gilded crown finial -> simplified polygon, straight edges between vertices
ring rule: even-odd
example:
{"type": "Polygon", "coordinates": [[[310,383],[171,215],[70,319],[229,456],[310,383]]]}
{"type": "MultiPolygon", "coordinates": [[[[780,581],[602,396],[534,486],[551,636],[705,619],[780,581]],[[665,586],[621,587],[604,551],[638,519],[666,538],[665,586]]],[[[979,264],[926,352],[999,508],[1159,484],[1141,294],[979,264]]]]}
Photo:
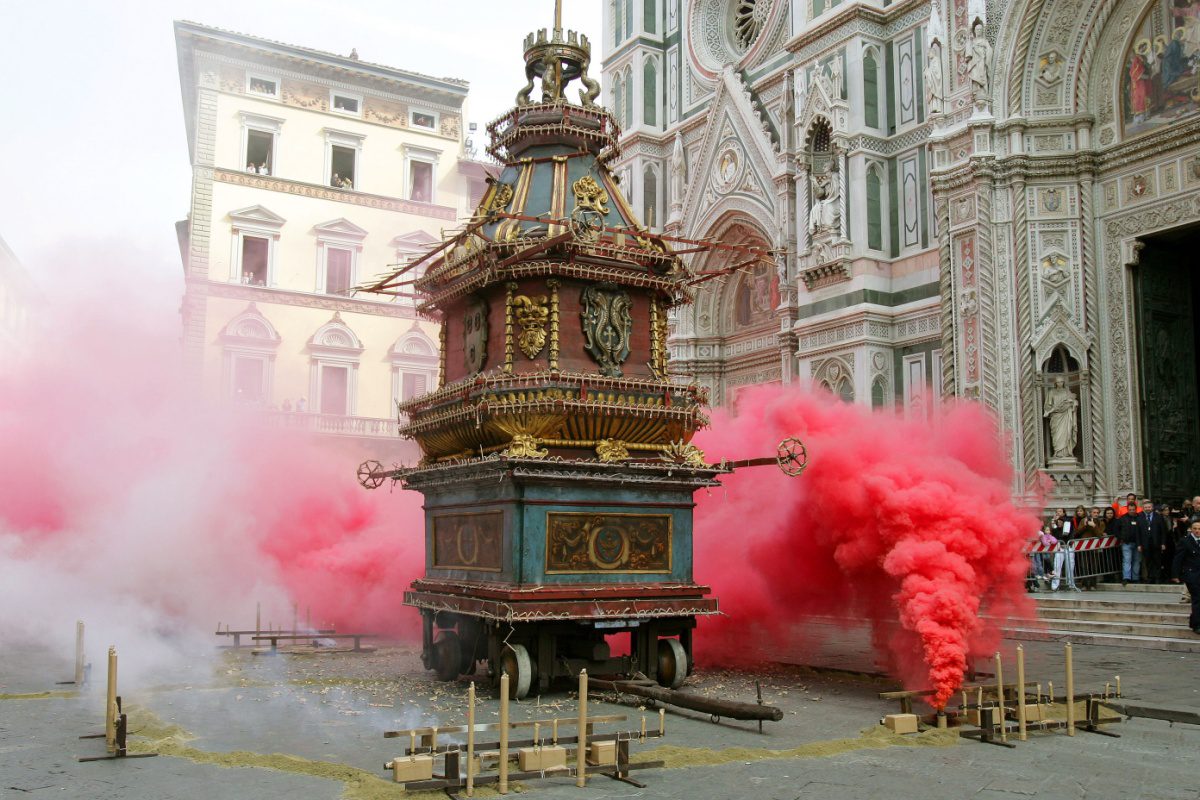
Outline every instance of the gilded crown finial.
{"type": "Polygon", "coordinates": [[[541,103],[560,103],[565,101],[564,91],[570,82],[578,78],[583,85],[580,91],[580,105],[593,108],[600,91],[600,85],[587,75],[590,64],[590,44],[587,37],[575,31],[564,31],[562,23],[562,1],[555,0],[554,28],[540,29],[524,38],[527,83],[517,95],[517,106],[530,105],[530,96],[534,89],[535,80],[540,80],[542,91],[541,103]]]}

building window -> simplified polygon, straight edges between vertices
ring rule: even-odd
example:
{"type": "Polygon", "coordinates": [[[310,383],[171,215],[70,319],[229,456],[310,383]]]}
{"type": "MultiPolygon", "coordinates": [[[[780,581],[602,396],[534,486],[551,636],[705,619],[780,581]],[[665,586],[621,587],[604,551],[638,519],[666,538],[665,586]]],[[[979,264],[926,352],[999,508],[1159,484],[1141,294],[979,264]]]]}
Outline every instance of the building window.
{"type": "Polygon", "coordinates": [[[359,116],[361,109],[361,97],[349,94],[337,92],[331,92],[330,106],[336,112],[354,116],[359,116]]]}
{"type": "Polygon", "coordinates": [[[623,128],[626,126],[626,120],[622,117],[623,107],[624,88],[621,76],[619,74],[613,78],[613,93],[612,110],[619,126],[623,128]]]}
{"type": "Polygon", "coordinates": [[[646,59],[643,68],[643,123],[652,127],[657,125],[657,107],[658,103],[657,82],[657,69],[653,59],[646,59]]]}
{"type": "Polygon", "coordinates": [[[349,399],[349,373],[351,369],[347,366],[323,364],[320,367],[320,381],[318,389],[319,404],[319,413],[329,415],[348,415],[349,399]]]}
{"type": "Polygon", "coordinates": [[[345,189],[353,189],[355,185],[357,160],[357,149],[338,145],[332,145],[330,158],[331,168],[330,182],[332,186],[345,189]]]}
{"type": "Polygon", "coordinates": [[[626,67],[624,74],[624,85],[625,89],[624,104],[622,116],[626,126],[633,126],[633,113],[634,85],[632,81],[632,72],[631,67],[626,67]]]}
{"type": "Polygon", "coordinates": [[[242,234],[241,242],[240,274],[242,283],[257,286],[264,286],[268,284],[271,246],[271,240],[264,237],[242,234]]]}
{"type": "Polygon", "coordinates": [[[358,160],[364,137],[356,134],[324,128],[326,143],[326,174],[329,184],[336,188],[349,190],[358,188],[361,184],[361,175],[358,169],[358,160]]]}
{"type": "Polygon", "coordinates": [[[282,226],[286,220],[262,206],[253,206],[228,213],[232,223],[232,251],[230,255],[230,281],[260,286],[274,286],[274,259],[276,246],[282,226]]]}
{"type": "Polygon", "coordinates": [[[406,172],[404,184],[408,199],[416,202],[429,203],[436,203],[436,168],[440,154],[438,151],[404,145],[402,149],[404,156],[406,172]]]}
{"type": "Polygon", "coordinates": [[[628,38],[633,35],[634,18],[633,0],[625,0],[624,18],[625,22],[625,29],[624,38],[628,38]]]}
{"type": "Polygon", "coordinates": [[[432,131],[436,131],[438,126],[438,116],[435,112],[414,110],[410,112],[410,126],[420,128],[432,131]]]}
{"type": "Polygon", "coordinates": [[[876,164],[872,164],[867,167],[866,181],[867,235],[869,248],[876,250],[882,250],[882,192],[881,167],[876,164]]]}
{"type": "Polygon", "coordinates": [[[410,181],[409,186],[409,199],[418,202],[432,203],[433,171],[433,165],[427,162],[416,160],[411,160],[409,166],[410,181]]]}
{"type": "Polygon", "coordinates": [[[623,16],[624,0],[616,0],[613,4],[613,19],[614,41],[614,47],[619,45],[623,39],[623,16]]]}
{"type": "Polygon", "coordinates": [[[428,392],[434,388],[439,365],[437,345],[420,327],[415,321],[409,331],[399,338],[391,349],[390,356],[392,363],[392,389],[393,405],[405,402],[428,392]]]}
{"type": "Polygon", "coordinates": [[[279,99],[279,82],[277,78],[269,76],[252,74],[248,74],[247,78],[246,91],[251,94],[275,99],[279,99]]]}
{"type": "Polygon", "coordinates": [[[657,172],[651,167],[647,166],[643,173],[643,223],[648,228],[656,228],[658,224],[658,191],[657,172]]]}
{"type": "Polygon", "coordinates": [[[871,395],[871,404],[873,409],[883,408],[886,403],[886,385],[882,376],[875,378],[872,384],[871,395]]]}
{"type": "Polygon", "coordinates": [[[864,112],[865,124],[871,127],[879,128],[879,107],[878,86],[879,82],[878,67],[874,50],[868,47],[863,58],[864,112]]]}
{"type": "Polygon", "coordinates": [[[342,320],[339,313],[335,313],[332,319],[318,330],[309,342],[308,348],[312,355],[311,390],[314,408],[322,414],[354,416],[356,406],[356,384],[358,364],[364,349],[356,334],[342,320]]]}
{"type": "Polygon", "coordinates": [[[348,295],[352,282],[353,251],[344,248],[334,247],[325,247],[325,294],[348,295]]]}
{"type": "Polygon", "coordinates": [[[340,218],[314,226],[317,237],[318,247],[316,292],[334,295],[348,295],[357,280],[357,265],[367,231],[344,218],[340,218]]]}
{"type": "Polygon", "coordinates": [[[236,355],[232,357],[232,393],[234,401],[242,404],[261,405],[266,398],[266,359],[259,357],[236,355]]]}
{"type": "Polygon", "coordinates": [[[246,137],[246,172],[268,175],[272,174],[274,145],[274,133],[258,130],[248,130],[246,137]]]}
{"type": "Polygon", "coordinates": [[[257,309],[254,303],[249,303],[245,310],[224,326],[218,336],[223,348],[224,385],[226,396],[236,402],[253,405],[264,405],[270,402],[272,393],[272,382],[275,354],[280,342],[280,337],[271,324],[257,309]]]}
{"type": "Polygon", "coordinates": [[[657,10],[655,0],[643,0],[643,7],[644,17],[643,22],[645,31],[649,33],[656,33],[657,10]]]}
{"type": "Polygon", "coordinates": [[[239,112],[242,130],[242,145],[243,163],[247,172],[259,174],[277,174],[277,150],[276,145],[284,120],[279,118],[244,112],[239,112]]]}

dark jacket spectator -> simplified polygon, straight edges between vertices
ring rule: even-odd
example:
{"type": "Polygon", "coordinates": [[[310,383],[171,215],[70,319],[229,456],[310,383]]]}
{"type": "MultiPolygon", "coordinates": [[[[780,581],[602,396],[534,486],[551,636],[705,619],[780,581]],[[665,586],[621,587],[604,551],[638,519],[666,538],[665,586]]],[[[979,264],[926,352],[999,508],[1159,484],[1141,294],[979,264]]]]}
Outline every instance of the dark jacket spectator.
{"type": "Polygon", "coordinates": [[[1200,523],[1193,523],[1192,530],[1177,544],[1172,571],[1175,580],[1183,582],[1187,587],[1190,595],[1191,607],[1189,626],[1195,633],[1200,634],[1200,523]]]}
{"type": "Polygon", "coordinates": [[[1144,526],[1142,515],[1136,513],[1128,514],[1119,517],[1118,536],[1122,544],[1137,544],[1142,535],[1141,531],[1144,526]]]}

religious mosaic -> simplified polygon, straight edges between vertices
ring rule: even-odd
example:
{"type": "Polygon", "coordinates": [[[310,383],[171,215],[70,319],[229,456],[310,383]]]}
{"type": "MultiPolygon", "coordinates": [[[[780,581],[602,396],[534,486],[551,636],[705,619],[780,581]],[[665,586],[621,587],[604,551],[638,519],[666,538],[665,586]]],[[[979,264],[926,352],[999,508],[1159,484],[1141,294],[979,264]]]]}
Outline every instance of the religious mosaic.
{"type": "Polygon", "coordinates": [[[549,512],[547,516],[546,573],[628,572],[643,573],[668,573],[671,569],[672,516],[668,514],[638,514],[549,512]]]}
{"type": "Polygon", "coordinates": [[[503,512],[497,511],[488,513],[454,514],[434,517],[432,521],[433,539],[432,568],[443,569],[475,570],[502,572],[503,512]]]}
{"type": "Polygon", "coordinates": [[[1122,85],[1123,119],[1126,136],[1139,134],[1200,111],[1200,0],[1157,0],[1138,24],[1125,58],[1122,85]]]}

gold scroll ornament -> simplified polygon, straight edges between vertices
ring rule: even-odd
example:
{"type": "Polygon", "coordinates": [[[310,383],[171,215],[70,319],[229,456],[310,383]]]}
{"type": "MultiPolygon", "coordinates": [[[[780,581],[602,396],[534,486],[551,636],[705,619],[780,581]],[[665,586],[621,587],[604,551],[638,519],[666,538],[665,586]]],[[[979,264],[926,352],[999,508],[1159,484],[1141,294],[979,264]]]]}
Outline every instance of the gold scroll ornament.
{"type": "Polygon", "coordinates": [[[577,207],[583,210],[595,212],[602,215],[606,215],[610,212],[607,204],[609,200],[609,196],[606,190],[601,186],[588,174],[571,184],[574,193],[577,207]]]}
{"type": "Polygon", "coordinates": [[[504,451],[504,455],[514,458],[543,458],[549,455],[549,451],[541,448],[539,439],[529,434],[520,433],[514,435],[509,445],[504,451]]]}
{"type": "Polygon", "coordinates": [[[511,299],[516,321],[521,329],[518,338],[518,344],[523,353],[530,359],[536,358],[541,352],[547,341],[546,324],[550,315],[547,296],[543,295],[533,297],[518,295],[511,299]]]}
{"type": "Polygon", "coordinates": [[[582,573],[611,572],[634,573],[669,573],[671,569],[672,518],[670,514],[638,514],[551,512],[547,514],[546,573],[582,573]]]}
{"type": "Polygon", "coordinates": [[[625,444],[621,440],[609,438],[600,440],[596,444],[595,451],[600,461],[605,462],[616,462],[623,461],[629,458],[629,452],[625,444]]]}

